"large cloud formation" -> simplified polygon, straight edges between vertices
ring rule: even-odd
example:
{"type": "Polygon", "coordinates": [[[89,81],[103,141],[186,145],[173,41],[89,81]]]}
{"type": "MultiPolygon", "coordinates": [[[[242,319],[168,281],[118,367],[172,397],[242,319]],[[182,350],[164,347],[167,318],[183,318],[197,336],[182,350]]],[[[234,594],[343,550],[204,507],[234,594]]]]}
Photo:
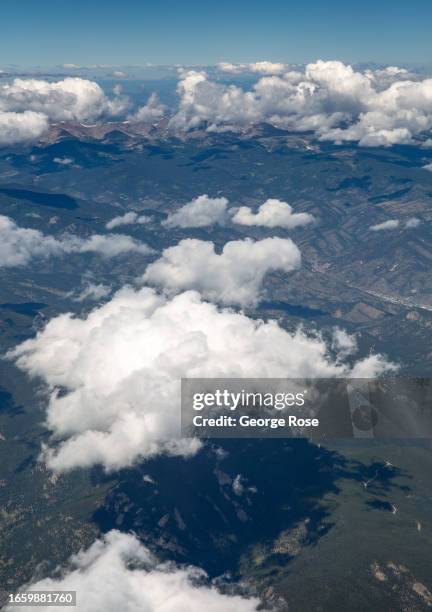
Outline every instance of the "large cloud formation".
{"type": "Polygon", "coordinates": [[[50,121],[67,121],[92,122],[104,117],[110,117],[122,115],[128,109],[129,102],[127,98],[121,95],[114,95],[111,99],[106,96],[100,86],[95,82],[80,78],[73,78],[69,77],[59,81],[51,82],[45,80],[17,78],[0,86],[0,144],[4,145],[18,143],[39,138],[47,128],[50,121]]]}
{"type": "MultiPolygon", "coordinates": [[[[360,72],[341,62],[319,60],[302,69],[290,70],[259,79],[249,91],[235,85],[226,85],[210,81],[205,71],[192,71],[183,72],[177,89],[180,99],[178,110],[171,119],[170,126],[178,130],[188,130],[203,126],[209,131],[240,127],[265,121],[295,131],[313,131],[318,139],[336,142],[355,141],[364,146],[386,146],[398,143],[412,144],[417,136],[427,133],[432,128],[432,79],[416,79],[405,70],[392,67],[382,70],[360,72]]],[[[231,65],[224,64],[225,71],[231,65]]]]}
{"type": "MultiPolygon", "coordinates": [[[[200,612],[252,612],[256,610],[259,603],[258,599],[222,594],[209,582],[205,573],[200,569],[192,566],[179,567],[171,563],[159,563],[149,550],[133,535],[112,530],[101,539],[97,540],[88,548],[71,557],[69,565],[58,578],[46,578],[25,586],[21,591],[77,591],[77,612],[95,612],[100,609],[106,612],[200,612]]],[[[38,606],[39,610],[49,612],[64,610],[64,608],[55,606],[38,606]]],[[[29,608],[25,606],[6,607],[7,612],[25,612],[29,608]]]]}
{"type": "Polygon", "coordinates": [[[299,268],[301,263],[301,255],[299,249],[290,239],[272,238],[256,241],[249,238],[242,240],[227,242],[221,253],[217,255],[214,243],[193,239],[184,239],[178,245],[165,249],[159,259],[149,265],[143,277],[144,282],[175,292],[187,289],[197,289],[207,299],[225,304],[237,304],[243,306],[254,304],[259,300],[262,282],[267,272],[278,270],[289,272],[299,268]]]}
{"type": "Polygon", "coordinates": [[[38,230],[19,227],[13,220],[6,216],[0,215],[0,267],[13,267],[26,265],[36,258],[44,258],[62,255],[68,253],[98,253],[106,257],[114,257],[127,252],[138,252],[144,254],[152,253],[152,249],[146,245],[128,236],[119,234],[113,235],[93,235],[87,238],[81,238],[67,233],[59,239],[45,234],[38,230]]]}
{"type": "Polygon", "coordinates": [[[271,377],[374,377],[391,367],[381,355],[374,354],[350,366],[338,355],[331,357],[326,343],[320,335],[307,335],[301,328],[291,333],[282,329],[276,321],[263,322],[204,301],[198,293],[189,291],[169,299],[148,288],[137,290],[123,288],[107,303],[94,309],[84,318],[76,318],[71,314],[63,314],[52,319],[36,337],[21,344],[8,355],[15,360],[18,367],[33,377],[41,377],[50,393],[45,422],[54,435],[53,444],[43,450],[43,458],[51,469],[61,471],[101,464],[108,470],[115,470],[161,453],[187,456],[196,452],[200,446],[198,440],[179,438],[180,382],[182,377],[212,378],[271,377]]]}
{"type": "Polygon", "coordinates": [[[94,121],[103,116],[117,116],[126,110],[126,99],[118,95],[109,100],[101,88],[96,82],[80,78],[73,78],[69,77],[60,81],[50,82],[45,80],[29,79],[15,79],[10,83],[3,84],[0,88],[0,111],[20,112],[31,111],[42,113],[52,120],[57,121],[71,120],[82,121],[94,121]]]}
{"type": "Polygon", "coordinates": [[[247,226],[259,226],[271,228],[280,227],[287,229],[291,229],[309,224],[314,221],[313,215],[306,213],[294,213],[292,208],[288,203],[275,199],[269,199],[261,205],[255,214],[250,207],[243,206],[238,209],[232,218],[235,223],[247,226]]]}
{"type": "Polygon", "coordinates": [[[0,110],[0,146],[22,143],[40,138],[47,129],[49,124],[48,119],[44,114],[31,111],[26,111],[21,113],[11,112],[4,112],[0,110]]]}
{"type": "MultiPolygon", "coordinates": [[[[179,104],[173,111],[168,126],[175,131],[186,131],[203,126],[207,131],[235,130],[264,121],[297,132],[312,131],[318,139],[341,143],[347,141],[357,142],[363,146],[387,146],[400,143],[411,144],[419,141],[430,147],[430,139],[423,138],[432,129],[432,80],[396,67],[361,71],[339,61],[318,61],[301,67],[266,61],[244,64],[232,64],[225,62],[218,65],[219,71],[236,74],[247,71],[258,79],[249,90],[236,85],[211,81],[205,71],[182,70],[178,86],[179,104]]],[[[169,111],[152,93],[145,105],[130,113],[130,100],[116,87],[111,98],[107,97],[100,86],[93,81],[76,77],[68,77],[59,81],[17,78],[0,86],[0,144],[13,144],[40,137],[51,121],[68,121],[91,122],[110,117],[128,117],[130,122],[158,123],[169,111]]]]}
{"type": "Polygon", "coordinates": [[[164,223],[168,227],[192,228],[209,226],[217,223],[224,223],[226,216],[228,201],[225,197],[211,198],[206,193],[195,198],[168,216],[164,223]]]}

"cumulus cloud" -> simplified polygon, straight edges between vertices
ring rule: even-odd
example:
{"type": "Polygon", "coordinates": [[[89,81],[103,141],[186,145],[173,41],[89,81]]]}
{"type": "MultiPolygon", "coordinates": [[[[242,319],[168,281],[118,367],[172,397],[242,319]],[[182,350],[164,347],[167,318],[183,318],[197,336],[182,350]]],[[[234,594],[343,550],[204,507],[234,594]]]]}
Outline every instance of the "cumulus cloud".
{"type": "Polygon", "coordinates": [[[21,113],[11,112],[5,112],[0,109],[0,146],[17,144],[37,139],[41,137],[48,128],[48,119],[44,114],[31,111],[26,111],[21,113]]]}
{"type": "Polygon", "coordinates": [[[188,456],[199,449],[198,439],[180,439],[179,424],[180,378],[292,377],[375,376],[391,368],[381,355],[372,355],[350,366],[337,357],[331,357],[324,339],[319,335],[308,335],[301,329],[291,332],[285,330],[275,321],[263,322],[204,301],[197,292],[189,291],[169,299],[146,287],[136,291],[126,287],[114,295],[110,302],[96,308],[84,318],[77,318],[70,314],[63,314],[54,318],[33,338],[22,343],[9,355],[23,371],[34,377],[42,377],[49,393],[45,422],[54,435],[51,445],[44,449],[43,457],[51,469],[60,471],[102,463],[108,471],[132,465],[137,461],[163,453],[188,456]]]}
{"type": "Polygon", "coordinates": [[[213,243],[194,239],[185,239],[175,246],[165,249],[160,258],[148,266],[143,277],[144,282],[161,287],[171,292],[187,289],[196,289],[207,299],[225,304],[238,304],[242,306],[254,304],[259,300],[262,282],[267,272],[278,270],[289,272],[299,268],[301,263],[301,255],[299,249],[290,239],[270,238],[255,242],[248,238],[244,240],[233,241],[226,243],[221,253],[217,254],[213,243]]]}
{"type": "Polygon", "coordinates": [[[392,219],[381,223],[370,226],[370,230],[374,231],[391,230],[397,229],[399,226],[399,221],[397,220],[392,219]]]}
{"type": "Polygon", "coordinates": [[[143,215],[139,215],[135,212],[130,211],[124,214],[125,215],[115,217],[106,223],[105,227],[109,230],[113,229],[120,226],[129,225],[137,223],[140,224],[144,224],[150,221],[151,219],[150,217],[143,215]]]}
{"type": "Polygon", "coordinates": [[[52,82],[34,79],[15,79],[10,83],[3,84],[0,88],[0,110],[18,112],[32,111],[43,114],[51,120],[60,121],[65,120],[92,121],[104,116],[112,116],[120,114],[127,108],[127,100],[119,96],[109,99],[104,93],[102,89],[96,82],[76,77],[68,77],[63,80],[52,82]]]}
{"type": "MultiPolygon", "coordinates": [[[[210,81],[205,71],[193,71],[183,72],[178,88],[180,103],[177,111],[170,121],[170,127],[175,130],[188,130],[203,126],[209,131],[239,128],[264,121],[294,131],[313,131],[317,138],[334,142],[355,141],[364,146],[388,146],[398,143],[412,144],[416,137],[432,129],[432,79],[421,79],[395,67],[384,70],[359,72],[340,61],[319,61],[307,65],[303,70],[281,70],[259,79],[249,91],[235,85],[226,85],[210,81]]],[[[267,63],[256,63],[262,66],[262,73],[267,63]]]]}
{"type": "MultiPolygon", "coordinates": [[[[179,104],[169,121],[169,128],[177,132],[202,127],[209,131],[239,130],[248,125],[265,122],[293,131],[312,131],[318,139],[341,143],[347,141],[357,142],[362,146],[389,146],[393,144],[412,144],[417,141],[428,147],[430,139],[423,138],[432,130],[432,79],[424,78],[394,66],[383,69],[359,71],[339,61],[319,61],[293,69],[281,63],[262,61],[246,64],[220,63],[217,68],[222,72],[236,74],[245,71],[257,75],[258,81],[248,90],[237,85],[212,82],[205,71],[182,70],[178,86],[179,104]]],[[[107,97],[99,85],[92,81],[77,77],[69,77],[52,83],[46,80],[17,78],[0,86],[0,96],[0,144],[17,143],[40,137],[50,121],[96,121],[107,117],[124,116],[130,109],[130,100],[121,93],[121,87],[115,87],[113,97],[107,97]]],[[[151,123],[159,121],[168,113],[166,108],[153,93],[145,105],[129,115],[128,121],[151,123]]]]}
{"type": "Polygon", "coordinates": [[[228,62],[221,62],[217,64],[218,71],[219,70],[223,72],[235,74],[241,73],[247,66],[246,64],[236,64],[228,62]]]}
{"type": "Polygon", "coordinates": [[[152,253],[153,251],[149,246],[138,241],[128,236],[120,234],[110,235],[99,235],[95,234],[86,239],[82,239],[74,236],[68,236],[60,242],[65,252],[92,253],[97,253],[107,257],[114,257],[129,252],[136,252],[144,254],[152,253]]]}
{"type": "Polygon", "coordinates": [[[4,145],[18,143],[39,138],[47,130],[49,121],[55,121],[74,120],[82,122],[96,120],[102,117],[110,117],[122,114],[128,108],[129,102],[125,96],[117,95],[110,99],[106,96],[100,86],[95,82],[76,77],[68,77],[63,80],[51,82],[35,79],[23,79],[17,78],[0,86],[0,144],[4,145]]]}
{"type": "MultiPolygon", "coordinates": [[[[171,563],[159,563],[149,550],[133,535],[112,530],[101,539],[97,540],[88,548],[71,557],[69,564],[57,578],[46,578],[28,585],[22,590],[77,591],[77,612],[94,612],[99,609],[108,612],[203,612],[254,612],[260,602],[254,598],[246,598],[236,595],[224,595],[211,584],[203,570],[192,566],[179,567],[171,563]]],[[[18,612],[28,610],[25,606],[6,607],[7,612],[18,612]]],[[[43,606],[38,609],[47,612],[64,609],[60,607],[47,607],[43,606]]]]}
{"type": "Polygon", "coordinates": [[[427,170],[431,172],[432,172],[432,163],[430,163],[423,166],[423,169],[427,170]]]}
{"type": "Polygon", "coordinates": [[[79,253],[94,252],[106,257],[114,257],[120,254],[133,251],[148,254],[153,251],[150,247],[131,238],[120,234],[110,236],[94,235],[84,239],[67,233],[59,239],[42,233],[38,230],[18,227],[13,220],[0,214],[0,267],[12,267],[25,265],[35,258],[44,258],[62,255],[68,253],[79,253]]]}
{"type": "Polygon", "coordinates": [[[210,226],[216,223],[223,223],[226,218],[226,213],[228,201],[225,197],[215,198],[211,198],[206,193],[195,198],[176,211],[170,214],[163,224],[169,227],[175,227],[190,228],[210,226]]]}
{"type": "Polygon", "coordinates": [[[134,122],[151,123],[159,121],[165,114],[167,110],[166,106],[161,103],[156,93],[152,93],[149,98],[146,104],[138,109],[136,112],[128,117],[129,121],[134,122]]]}
{"type": "Polygon", "coordinates": [[[351,336],[344,330],[340,328],[336,327],[333,331],[333,340],[332,345],[342,359],[356,352],[357,350],[357,342],[355,336],[351,336]]]}
{"type": "Polygon", "coordinates": [[[18,227],[13,220],[0,214],[0,267],[12,267],[25,265],[35,257],[45,257],[62,254],[63,250],[60,242],[53,237],[44,235],[41,231],[18,227]]]}
{"type": "Polygon", "coordinates": [[[267,75],[272,74],[280,74],[285,71],[286,68],[284,64],[280,63],[276,63],[268,61],[260,61],[255,63],[249,64],[249,69],[254,72],[267,75]]]}
{"type": "Polygon", "coordinates": [[[261,205],[255,214],[251,208],[243,206],[238,209],[232,219],[236,223],[248,226],[261,226],[270,228],[281,227],[289,229],[309,224],[314,221],[313,215],[306,213],[293,213],[293,209],[289,204],[277,199],[269,199],[261,205]]]}

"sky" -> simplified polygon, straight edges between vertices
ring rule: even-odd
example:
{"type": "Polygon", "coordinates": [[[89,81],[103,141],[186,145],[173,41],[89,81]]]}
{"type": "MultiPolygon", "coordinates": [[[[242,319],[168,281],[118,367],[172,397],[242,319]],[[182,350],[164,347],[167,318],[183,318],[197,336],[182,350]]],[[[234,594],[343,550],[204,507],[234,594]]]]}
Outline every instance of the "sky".
{"type": "Polygon", "coordinates": [[[243,62],[262,60],[301,63],[322,59],[338,59],[349,62],[369,62],[426,65],[430,63],[432,47],[430,28],[432,21],[432,2],[427,0],[364,0],[357,2],[346,0],[250,0],[244,1],[212,0],[161,0],[153,2],[145,0],[39,0],[0,0],[0,17],[3,25],[0,40],[0,65],[51,66],[67,63],[82,65],[103,64],[121,65],[168,64],[212,64],[220,61],[243,62]]]}

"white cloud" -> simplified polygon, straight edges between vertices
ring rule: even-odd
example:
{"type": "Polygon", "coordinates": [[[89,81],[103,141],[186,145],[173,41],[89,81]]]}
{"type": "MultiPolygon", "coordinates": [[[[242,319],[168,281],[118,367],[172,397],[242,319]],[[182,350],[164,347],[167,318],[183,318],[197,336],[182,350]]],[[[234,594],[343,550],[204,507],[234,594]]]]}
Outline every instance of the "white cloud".
{"type": "Polygon", "coordinates": [[[285,65],[281,63],[275,63],[268,61],[260,61],[255,63],[249,64],[249,69],[254,72],[267,75],[274,74],[279,74],[283,73],[286,69],[285,65]]]}
{"type": "MultiPolygon", "coordinates": [[[[388,372],[396,372],[398,368],[396,364],[387,362],[381,354],[371,354],[370,356],[355,363],[353,367],[349,373],[349,377],[354,378],[374,378],[388,372]]],[[[344,355],[344,353],[342,349],[342,359],[344,355]]]]}
{"type": "Polygon", "coordinates": [[[73,164],[75,160],[72,158],[66,157],[62,158],[58,157],[54,157],[53,161],[58,164],[61,165],[65,165],[65,166],[73,164]]]}
{"type": "Polygon", "coordinates": [[[392,219],[381,223],[370,226],[370,230],[374,231],[391,230],[397,229],[399,226],[399,221],[397,220],[392,219]]]}
{"type": "Polygon", "coordinates": [[[232,483],[232,487],[233,491],[237,496],[241,496],[245,493],[251,493],[256,494],[258,489],[254,486],[248,486],[247,481],[241,474],[237,474],[235,478],[232,483]]]}
{"type": "Polygon", "coordinates": [[[225,197],[215,198],[210,198],[207,194],[203,194],[189,202],[176,211],[170,214],[163,224],[169,227],[176,227],[189,228],[210,226],[216,223],[223,223],[226,218],[226,212],[228,201],[225,197]]]}
{"type": "Polygon", "coordinates": [[[190,130],[202,125],[209,131],[241,128],[248,125],[265,121],[293,131],[313,131],[318,139],[336,142],[356,141],[363,146],[387,146],[398,143],[412,144],[417,136],[432,129],[432,79],[421,79],[395,67],[384,70],[360,72],[339,61],[318,61],[306,66],[304,70],[285,71],[260,78],[250,90],[245,90],[236,85],[228,85],[212,82],[204,71],[190,71],[182,73],[178,88],[180,103],[177,111],[170,121],[170,127],[175,130],[190,130]]]}
{"type": "Polygon", "coordinates": [[[357,350],[357,342],[355,336],[351,336],[344,330],[338,327],[333,330],[333,341],[332,345],[342,359],[356,352],[357,350]]]}
{"type": "Polygon", "coordinates": [[[119,226],[134,224],[138,218],[138,214],[135,212],[128,212],[123,215],[115,217],[106,223],[105,227],[109,230],[113,229],[119,226]]]}
{"type": "Polygon", "coordinates": [[[214,243],[193,239],[185,239],[175,246],[165,249],[160,258],[148,266],[143,277],[144,282],[161,287],[171,292],[181,291],[187,289],[197,289],[207,299],[225,304],[238,304],[244,306],[256,303],[260,297],[262,281],[267,272],[278,270],[289,272],[299,268],[301,263],[301,255],[299,249],[290,239],[268,238],[255,242],[249,238],[226,243],[221,254],[216,254],[214,243]]]}
{"type": "Polygon", "coordinates": [[[45,133],[48,128],[48,120],[46,116],[40,113],[31,111],[27,111],[20,113],[2,111],[0,106],[0,146],[11,145],[38,139],[45,133]]]}
{"type": "MultiPolygon", "coordinates": [[[[393,230],[402,226],[399,220],[392,219],[381,223],[370,226],[369,230],[376,231],[389,230],[393,230]]],[[[402,229],[411,229],[415,228],[419,226],[421,222],[421,220],[415,217],[411,217],[405,221],[404,225],[403,225],[402,229]]]]}
{"type": "Polygon", "coordinates": [[[151,219],[150,217],[143,215],[139,215],[135,212],[130,211],[124,214],[125,215],[115,217],[106,223],[105,227],[109,230],[111,230],[117,227],[127,225],[138,223],[139,224],[143,224],[148,223],[151,219]]]}
{"type": "Polygon", "coordinates": [[[153,251],[149,246],[138,241],[128,236],[120,234],[110,235],[99,235],[95,234],[85,239],[78,238],[73,236],[68,236],[65,240],[61,242],[66,253],[67,252],[89,253],[91,252],[100,254],[106,257],[114,257],[127,252],[136,252],[144,254],[148,254],[153,251]]]}
{"type": "Polygon", "coordinates": [[[111,292],[111,287],[101,284],[95,284],[89,281],[86,281],[85,285],[81,291],[73,299],[78,302],[82,302],[88,300],[92,300],[97,301],[103,298],[108,296],[111,292]]]}
{"type": "Polygon", "coordinates": [[[373,81],[375,86],[381,90],[383,90],[395,81],[411,79],[416,76],[405,69],[395,66],[389,66],[382,69],[370,70],[371,69],[365,70],[364,74],[371,80],[373,81]]]}
{"type": "Polygon", "coordinates": [[[428,164],[424,166],[423,165],[423,169],[427,170],[431,172],[432,172],[432,163],[430,163],[428,164]]]}
{"type": "Polygon", "coordinates": [[[146,224],[152,221],[152,217],[147,215],[139,215],[136,221],[139,224],[146,224]]]}
{"type": "MultiPolygon", "coordinates": [[[[347,141],[357,142],[362,146],[389,146],[393,144],[413,144],[419,136],[427,135],[432,129],[432,80],[393,66],[384,69],[359,71],[341,62],[319,60],[302,68],[291,69],[288,65],[265,61],[246,64],[220,63],[217,68],[223,72],[235,74],[246,71],[262,75],[250,89],[210,81],[205,71],[182,70],[178,90],[180,102],[169,122],[170,129],[177,131],[203,127],[209,131],[239,130],[249,125],[264,122],[295,131],[313,131],[318,139],[341,143],[347,141]]],[[[95,121],[114,116],[124,116],[130,107],[130,100],[121,93],[121,88],[115,88],[113,97],[108,98],[96,82],[76,77],[68,77],[54,82],[38,79],[15,79],[0,86],[0,144],[16,143],[39,138],[50,121],[95,121]],[[24,116],[27,111],[37,114],[24,116]]],[[[151,123],[159,121],[168,113],[166,108],[153,93],[147,103],[129,116],[129,121],[151,123]]],[[[419,145],[430,141],[418,139],[419,145]]],[[[119,77],[124,76],[123,71],[117,71],[119,77]]]]}
{"type": "MultiPolygon", "coordinates": [[[[113,530],[84,550],[73,556],[59,578],[46,578],[28,585],[22,590],[77,591],[77,612],[95,612],[100,609],[106,612],[200,612],[252,612],[256,610],[259,603],[258,599],[222,594],[212,585],[203,571],[193,566],[179,567],[171,563],[159,563],[149,550],[133,535],[113,530]]],[[[9,612],[25,612],[28,608],[23,606],[5,608],[9,612]]],[[[47,612],[63,610],[65,608],[41,606],[39,610],[47,612]]]]}
{"type": "Polygon", "coordinates": [[[114,70],[116,71],[113,71],[112,75],[117,78],[126,78],[128,77],[128,73],[118,70],[114,70]]]}
{"type": "Polygon", "coordinates": [[[0,267],[12,267],[25,265],[35,257],[45,257],[62,254],[63,250],[60,242],[53,237],[44,235],[41,231],[19,227],[9,218],[0,214],[0,267]]]}
{"type": "Polygon", "coordinates": [[[106,97],[101,87],[95,82],[76,77],[68,77],[63,80],[52,82],[34,79],[15,79],[10,83],[6,83],[0,86],[0,110],[18,112],[32,111],[46,115],[50,120],[59,121],[65,120],[92,121],[104,116],[113,116],[122,113],[127,107],[127,100],[119,96],[110,99],[106,97]]]}
{"type": "Polygon", "coordinates": [[[125,96],[116,95],[110,99],[106,96],[100,86],[95,82],[76,77],[68,77],[63,80],[51,82],[45,80],[16,78],[12,81],[0,85],[0,144],[5,145],[38,139],[47,130],[49,121],[75,120],[80,122],[94,121],[103,117],[110,117],[119,115],[125,112],[129,105],[129,101],[125,96]]]}
{"type": "Polygon", "coordinates": [[[241,73],[247,66],[246,64],[236,64],[228,62],[221,62],[216,65],[219,71],[235,74],[241,73]]]}
{"type": "Polygon", "coordinates": [[[419,226],[421,222],[421,220],[415,217],[411,217],[413,218],[410,218],[406,221],[405,226],[406,229],[411,229],[415,228],[419,226]]]}
{"type": "Polygon", "coordinates": [[[268,61],[259,61],[252,63],[241,63],[221,62],[217,64],[217,69],[222,72],[237,74],[247,71],[248,72],[258,73],[264,75],[280,74],[287,70],[286,64],[276,63],[268,61]]]}
{"type": "Polygon", "coordinates": [[[157,94],[152,93],[149,98],[146,104],[138,109],[136,112],[128,117],[129,121],[136,122],[151,123],[159,121],[165,114],[167,110],[166,106],[161,103],[158,98],[157,94]]]}
{"type": "Polygon", "coordinates": [[[46,448],[43,456],[51,469],[60,471],[100,464],[108,470],[114,470],[162,453],[187,456],[196,452],[200,446],[197,440],[179,438],[180,378],[291,377],[376,376],[390,367],[382,356],[372,355],[350,367],[338,358],[331,359],[325,342],[320,335],[308,336],[301,328],[291,333],[282,329],[276,321],[263,322],[203,301],[198,293],[190,291],[169,299],[148,288],[137,291],[126,287],[114,295],[110,302],[96,308],[81,320],[68,313],[55,317],[35,337],[20,344],[8,357],[15,359],[18,367],[32,376],[42,377],[49,391],[46,419],[47,426],[55,434],[54,445],[46,448]]]}
{"type": "Polygon", "coordinates": [[[10,218],[0,215],[0,267],[10,267],[26,265],[35,258],[46,258],[52,256],[58,256],[68,253],[80,253],[91,252],[98,253],[106,257],[114,257],[120,254],[133,251],[148,254],[153,251],[150,247],[131,238],[120,234],[106,236],[102,235],[94,235],[84,239],[67,233],[59,239],[42,233],[38,230],[20,227],[10,218]]]}
{"type": "Polygon", "coordinates": [[[244,206],[239,208],[232,219],[236,223],[248,226],[260,226],[272,228],[279,227],[290,229],[308,224],[314,221],[313,215],[306,213],[293,213],[293,209],[289,204],[277,199],[269,199],[260,206],[257,213],[253,213],[252,209],[244,206]]]}
{"type": "Polygon", "coordinates": [[[259,118],[256,112],[251,112],[247,107],[254,104],[253,93],[245,93],[235,85],[226,86],[213,83],[207,79],[207,74],[203,71],[189,71],[182,74],[177,90],[180,97],[179,106],[176,112],[169,122],[169,126],[175,130],[188,130],[199,126],[204,122],[208,123],[211,129],[226,124],[245,124],[249,122],[256,122],[259,118]],[[250,97],[250,104],[247,103],[250,97]]]}

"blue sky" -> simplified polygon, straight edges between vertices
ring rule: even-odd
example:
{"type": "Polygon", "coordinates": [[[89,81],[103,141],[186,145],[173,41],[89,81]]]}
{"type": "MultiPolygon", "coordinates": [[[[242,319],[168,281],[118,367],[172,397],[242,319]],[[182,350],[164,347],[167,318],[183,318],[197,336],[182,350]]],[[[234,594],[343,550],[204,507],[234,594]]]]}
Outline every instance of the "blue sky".
{"type": "Polygon", "coordinates": [[[431,64],[432,48],[430,29],[432,21],[432,0],[326,0],[266,0],[230,1],[162,0],[157,3],[141,0],[0,0],[0,14],[2,29],[0,40],[0,65],[17,64],[23,66],[51,66],[64,63],[88,64],[141,65],[148,62],[162,64],[204,64],[225,61],[247,62],[263,59],[286,62],[305,62],[317,59],[339,59],[351,62],[371,61],[384,63],[431,64]]]}

